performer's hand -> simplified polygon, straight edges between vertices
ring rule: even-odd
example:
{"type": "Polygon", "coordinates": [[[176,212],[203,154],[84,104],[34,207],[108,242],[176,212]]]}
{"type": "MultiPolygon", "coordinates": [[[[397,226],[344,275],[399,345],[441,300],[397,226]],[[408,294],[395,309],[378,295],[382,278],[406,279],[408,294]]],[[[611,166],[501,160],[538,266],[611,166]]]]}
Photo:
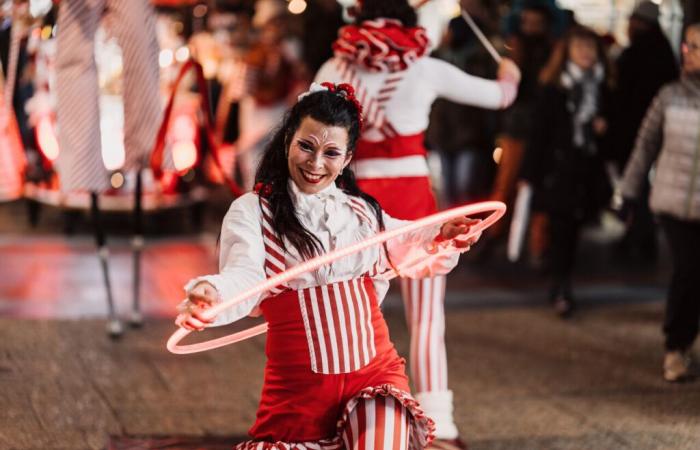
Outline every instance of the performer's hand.
{"type": "Polygon", "coordinates": [[[189,291],[187,299],[181,307],[181,314],[175,319],[175,324],[190,331],[201,331],[213,322],[214,319],[207,319],[201,314],[218,300],[218,294],[215,287],[209,283],[205,281],[198,283],[189,291]]]}
{"type": "Polygon", "coordinates": [[[436,240],[441,241],[452,240],[453,245],[458,248],[468,248],[478,241],[480,234],[469,238],[470,239],[458,239],[459,236],[466,234],[470,231],[471,227],[481,222],[481,219],[474,219],[466,217],[459,217],[443,224],[440,231],[440,234],[436,240]]]}
{"type": "Polygon", "coordinates": [[[517,65],[516,65],[514,61],[508,58],[503,58],[499,66],[497,78],[500,80],[511,80],[518,84],[521,79],[521,72],[517,65]]]}
{"type": "Polygon", "coordinates": [[[218,300],[218,293],[215,287],[210,283],[206,281],[200,281],[188,292],[188,301],[199,307],[208,307],[217,302],[218,300]]]}

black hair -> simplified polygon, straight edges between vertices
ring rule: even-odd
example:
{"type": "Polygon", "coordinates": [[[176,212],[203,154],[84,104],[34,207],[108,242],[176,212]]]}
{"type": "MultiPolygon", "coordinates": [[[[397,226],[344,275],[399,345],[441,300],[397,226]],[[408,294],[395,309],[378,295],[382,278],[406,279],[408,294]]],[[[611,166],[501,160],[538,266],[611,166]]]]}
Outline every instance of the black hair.
{"type": "MultiPolygon", "coordinates": [[[[309,258],[321,253],[324,247],[319,239],[303,226],[297,217],[292,199],[288,189],[289,172],[287,154],[293,137],[304,118],[309,117],[326,125],[342,127],[347,130],[348,136],[347,151],[349,156],[353,153],[360,135],[360,123],[358,111],[353,103],[340,94],[325,90],[308,94],[292,107],[266,147],[256,174],[255,181],[269,187],[269,193],[261,192],[269,201],[275,230],[283,244],[285,237],[303,258],[309,258]]],[[[373,197],[361,191],[357,184],[354,174],[347,166],[335,180],[336,185],[348,195],[360,197],[372,206],[380,226],[380,231],[384,229],[381,207],[373,197]]]]}
{"type": "Polygon", "coordinates": [[[416,12],[407,0],[362,0],[360,11],[354,22],[359,23],[368,20],[372,20],[380,18],[394,19],[398,20],[406,27],[416,27],[418,22],[416,12]]]}

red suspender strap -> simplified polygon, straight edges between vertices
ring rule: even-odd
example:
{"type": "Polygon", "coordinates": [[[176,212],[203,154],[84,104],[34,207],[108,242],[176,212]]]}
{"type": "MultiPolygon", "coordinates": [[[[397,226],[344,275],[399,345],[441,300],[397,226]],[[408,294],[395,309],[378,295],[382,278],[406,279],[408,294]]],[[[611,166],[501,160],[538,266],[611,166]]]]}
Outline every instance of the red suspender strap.
{"type": "MultiPolygon", "coordinates": [[[[285,271],[286,269],[284,252],[282,242],[274,230],[271,210],[268,200],[259,196],[262,215],[261,221],[264,246],[266,255],[265,260],[265,272],[268,278],[276,275],[285,271]]],[[[282,285],[273,288],[269,291],[272,295],[276,295],[284,291],[286,287],[282,285]]]]}
{"type": "Polygon", "coordinates": [[[399,135],[386,116],[385,109],[385,105],[393,96],[399,84],[403,78],[403,73],[399,72],[389,74],[384,80],[383,84],[375,98],[370,96],[357,73],[356,69],[344,59],[338,59],[336,67],[342,80],[350,84],[355,88],[356,96],[363,108],[366,127],[366,130],[373,128],[378,130],[381,134],[387,138],[391,138],[399,135]]]}

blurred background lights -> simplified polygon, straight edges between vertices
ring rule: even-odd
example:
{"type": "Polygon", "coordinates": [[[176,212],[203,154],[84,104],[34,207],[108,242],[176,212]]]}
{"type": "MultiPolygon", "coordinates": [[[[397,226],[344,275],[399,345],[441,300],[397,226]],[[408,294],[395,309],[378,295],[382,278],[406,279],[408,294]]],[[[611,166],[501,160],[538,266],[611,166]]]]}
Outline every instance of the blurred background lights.
{"type": "Polygon", "coordinates": [[[110,178],[110,182],[112,187],[116,189],[118,189],[123,186],[125,180],[123,174],[119,172],[114,172],[110,178]]]}
{"type": "Polygon", "coordinates": [[[496,147],[493,152],[493,159],[496,164],[499,164],[502,156],[503,149],[500,147],[496,147]]]}
{"type": "Polygon", "coordinates": [[[195,145],[192,141],[177,141],[172,147],[172,153],[173,163],[177,171],[181,172],[193,167],[197,160],[197,149],[195,145]]]}
{"type": "Polygon", "coordinates": [[[168,49],[164,49],[160,51],[159,56],[159,65],[161,68],[165,68],[171,65],[172,64],[174,59],[172,50],[168,49]]]}
{"type": "Polygon", "coordinates": [[[47,116],[45,116],[39,120],[36,130],[36,133],[39,147],[44,156],[51,161],[55,161],[59,153],[59,148],[52,120],[47,116]]]}
{"type": "Polygon", "coordinates": [[[307,6],[307,4],[305,0],[291,0],[288,5],[288,9],[290,13],[295,14],[300,14],[304,12],[307,6]]]}
{"type": "Polygon", "coordinates": [[[190,54],[190,50],[187,46],[183,46],[179,48],[178,48],[175,53],[175,60],[179,62],[184,62],[188,59],[189,59],[190,54]]]}

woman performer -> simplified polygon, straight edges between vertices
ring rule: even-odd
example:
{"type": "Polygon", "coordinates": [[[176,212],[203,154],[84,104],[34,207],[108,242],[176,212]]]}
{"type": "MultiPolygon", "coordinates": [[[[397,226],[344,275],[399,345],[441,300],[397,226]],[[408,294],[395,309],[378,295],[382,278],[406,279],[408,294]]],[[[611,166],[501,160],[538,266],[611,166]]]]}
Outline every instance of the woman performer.
{"type": "MultiPolygon", "coordinates": [[[[410,220],[423,217],[436,211],[436,202],[431,188],[424,144],[424,132],[427,127],[432,103],[438,96],[459,103],[494,109],[507,107],[514,100],[520,75],[518,68],[511,60],[504,59],[499,68],[499,81],[494,81],[470,76],[449,63],[426,56],[429,43],[424,29],[416,26],[416,13],[406,0],[365,0],[360,3],[356,24],[342,28],[334,45],[334,57],[321,67],[315,79],[349,83],[354,86],[365,113],[366,125],[357,146],[354,167],[360,188],[377,199],[384,210],[394,217],[410,220]]],[[[424,279],[401,279],[402,293],[411,340],[411,374],[420,404],[436,422],[436,448],[465,449],[454,423],[452,394],[447,385],[447,369],[444,336],[444,307],[445,277],[438,276],[424,279]]]]}
{"type": "Polygon", "coordinates": [[[450,242],[459,247],[469,247],[475,240],[458,239],[477,221],[462,218],[400,237],[383,247],[374,247],[337,261],[270,290],[267,294],[251,298],[223,313],[212,322],[201,317],[202,310],[318,254],[363,241],[385,228],[391,229],[406,223],[386,215],[375,200],[358,188],[352,171],[347,167],[354,154],[361,127],[361,109],[350,85],[325,83],[302,95],[267,147],[256,177],[256,190],[235,200],[222,223],[220,273],[196,278],[186,285],[188,297],[175,323],[190,330],[229,323],[248,315],[263,314],[269,325],[266,347],[267,360],[263,390],[255,424],[250,430],[253,440],[238,444],[236,449],[424,449],[432,439],[434,425],[410,394],[403,359],[399,357],[391,341],[379,305],[389,285],[380,275],[409,257],[432,254],[431,262],[415,268],[407,275],[419,277],[443,274],[455,267],[458,257],[434,254],[436,242],[450,242]]]}

